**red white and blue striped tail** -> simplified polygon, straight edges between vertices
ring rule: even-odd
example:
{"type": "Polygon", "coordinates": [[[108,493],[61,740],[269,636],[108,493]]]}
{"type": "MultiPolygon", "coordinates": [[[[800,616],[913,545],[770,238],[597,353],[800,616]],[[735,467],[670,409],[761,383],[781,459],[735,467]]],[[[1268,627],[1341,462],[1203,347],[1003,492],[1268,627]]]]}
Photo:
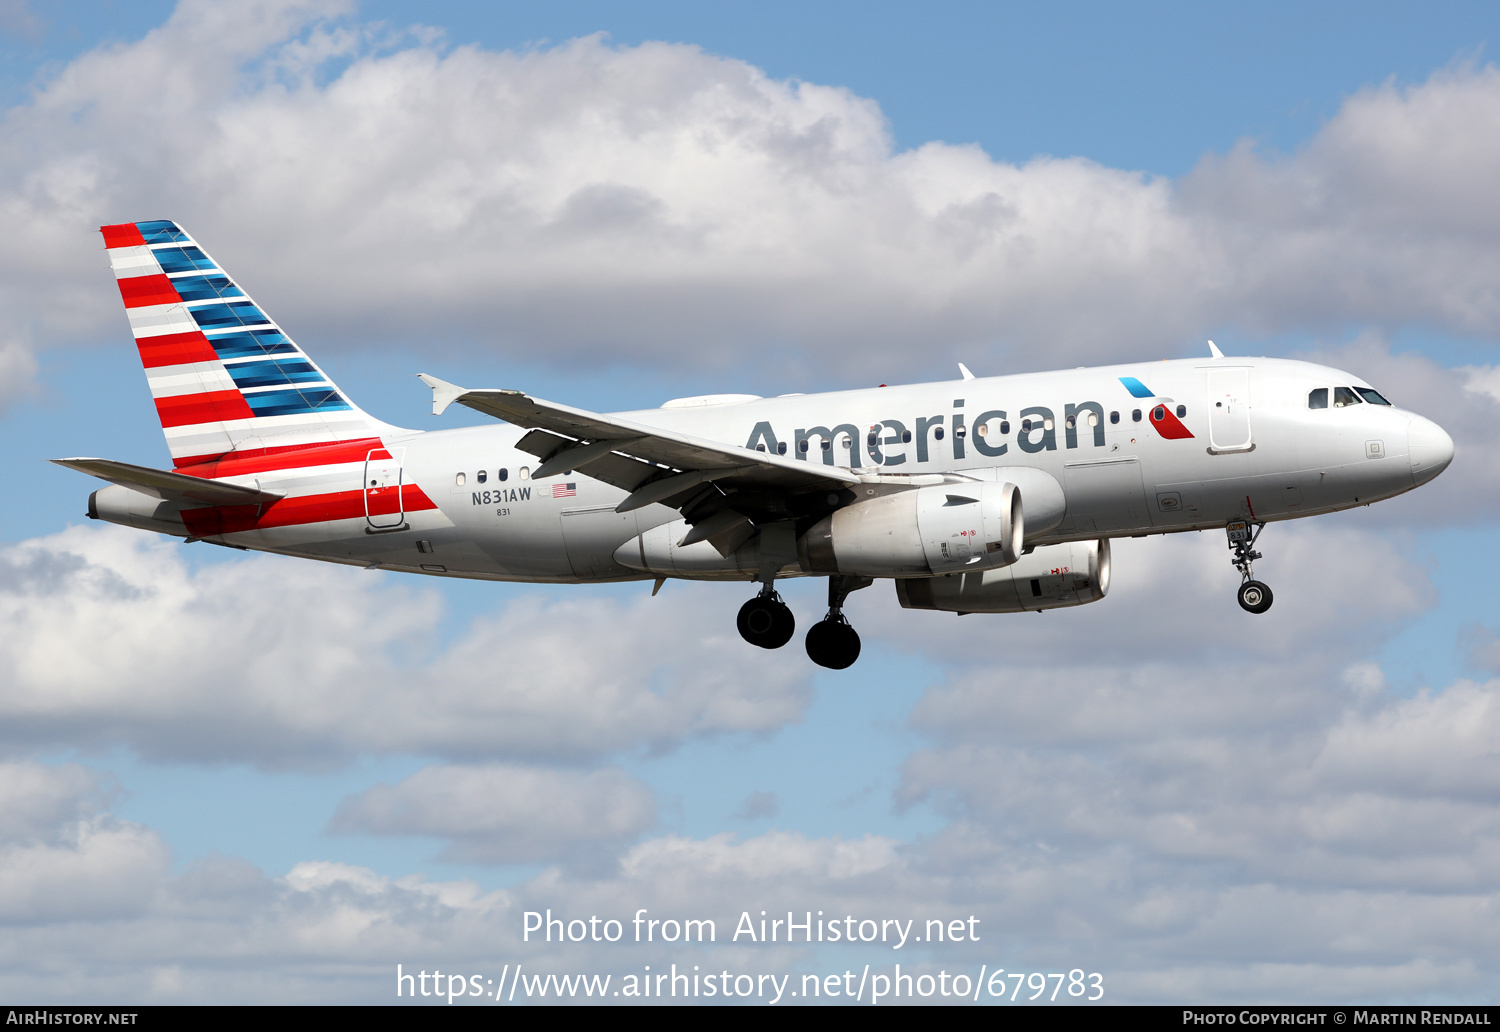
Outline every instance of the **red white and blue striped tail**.
{"type": "Polygon", "coordinates": [[[101,229],[175,467],[196,466],[234,453],[234,458],[262,456],[378,437],[390,427],[360,411],[184,230],[168,220],[107,225],[101,229]]]}

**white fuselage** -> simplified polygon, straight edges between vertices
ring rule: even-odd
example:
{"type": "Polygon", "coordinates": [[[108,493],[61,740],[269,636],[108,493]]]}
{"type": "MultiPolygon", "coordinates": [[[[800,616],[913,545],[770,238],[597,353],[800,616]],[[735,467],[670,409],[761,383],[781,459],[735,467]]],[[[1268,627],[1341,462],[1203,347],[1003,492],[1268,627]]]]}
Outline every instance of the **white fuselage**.
{"type": "MultiPolygon", "coordinates": [[[[1236,520],[1275,521],[1349,508],[1405,492],[1438,474],[1451,456],[1451,440],[1429,420],[1393,406],[1369,403],[1309,408],[1310,391],[1368,385],[1346,372],[1293,360],[1222,358],[1138,364],[673,407],[620,414],[636,423],[883,476],[954,473],[982,480],[1016,480],[1051,478],[1064,498],[1050,524],[1026,533],[1029,545],[1220,527],[1236,520]]],[[[431,506],[400,505],[400,511],[213,535],[221,543],[333,561],[458,577],[551,582],[608,581],[656,576],[657,571],[620,564],[616,553],[640,535],[681,518],[662,504],[616,514],[625,492],[576,472],[530,480],[539,459],[515,448],[525,429],[499,425],[436,431],[391,431],[382,435],[390,460],[275,471],[225,479],[280,493],[344,492],[417,488],[431,506]]],[[[731,564],[702,576],[751,576],[731,564]]]]}

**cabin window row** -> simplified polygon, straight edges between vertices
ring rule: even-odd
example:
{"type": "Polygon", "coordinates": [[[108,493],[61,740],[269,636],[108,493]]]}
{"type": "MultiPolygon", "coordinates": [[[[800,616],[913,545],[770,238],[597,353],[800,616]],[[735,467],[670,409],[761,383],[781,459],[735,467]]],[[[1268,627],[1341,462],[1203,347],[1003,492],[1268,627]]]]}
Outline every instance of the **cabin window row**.
{"type": "MultiPolygon", "coordinates": [[[[489,470],[479,470],[474,475],[475,482],[482,485],[488,481],[489,470]]],[[[516,470],[518,479],[524,481],[530,479],[530,467],[522,466],[516,470]]],[[[458,472],[455,476],[455,486],[466,486],[468,476],[467,472],[458,472]]],[[[498,481],[503,482],[509,480],[510,470],[503,467],[497,470],[496,477],[498,481]]]]}

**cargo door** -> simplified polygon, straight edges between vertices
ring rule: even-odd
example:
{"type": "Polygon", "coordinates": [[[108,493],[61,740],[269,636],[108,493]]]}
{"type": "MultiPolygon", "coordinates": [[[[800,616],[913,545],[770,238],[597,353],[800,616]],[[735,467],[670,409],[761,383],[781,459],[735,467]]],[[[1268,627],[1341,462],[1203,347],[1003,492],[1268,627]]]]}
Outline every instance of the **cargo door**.
{"type": "Polygon", "coordinates": [[[1150,528],[1151,521],[1146,501],[1141,464],[1135,457],[1067,463],[1064,467],[1067,521],[1074,532],[1103,534],[1140,532],[1150,528]]]}
{"type": "Polygon", "coordinates": [[[564,509],[561,515],[561,525],[568,560],[575,575],[585,581],[639,576],[638,572],[619,566],[613,559],[614,552],[623,544],[640,535],[637,512],[616,513],[613,504],[564,509]]]}

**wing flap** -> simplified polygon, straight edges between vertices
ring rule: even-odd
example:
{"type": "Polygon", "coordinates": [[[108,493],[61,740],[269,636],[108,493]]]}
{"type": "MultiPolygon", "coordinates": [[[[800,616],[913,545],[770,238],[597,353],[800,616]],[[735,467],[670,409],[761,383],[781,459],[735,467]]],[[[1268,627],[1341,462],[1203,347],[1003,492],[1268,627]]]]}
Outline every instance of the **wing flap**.
{"type": "Polygon", "coordinates": [[[282,498],[282,494],[259,490],[255,488],[99,458],[70,458],[50,460],[56,464],[81,472],[162,500],[205,505],[238,505],[269,504],[282,498]]]}

